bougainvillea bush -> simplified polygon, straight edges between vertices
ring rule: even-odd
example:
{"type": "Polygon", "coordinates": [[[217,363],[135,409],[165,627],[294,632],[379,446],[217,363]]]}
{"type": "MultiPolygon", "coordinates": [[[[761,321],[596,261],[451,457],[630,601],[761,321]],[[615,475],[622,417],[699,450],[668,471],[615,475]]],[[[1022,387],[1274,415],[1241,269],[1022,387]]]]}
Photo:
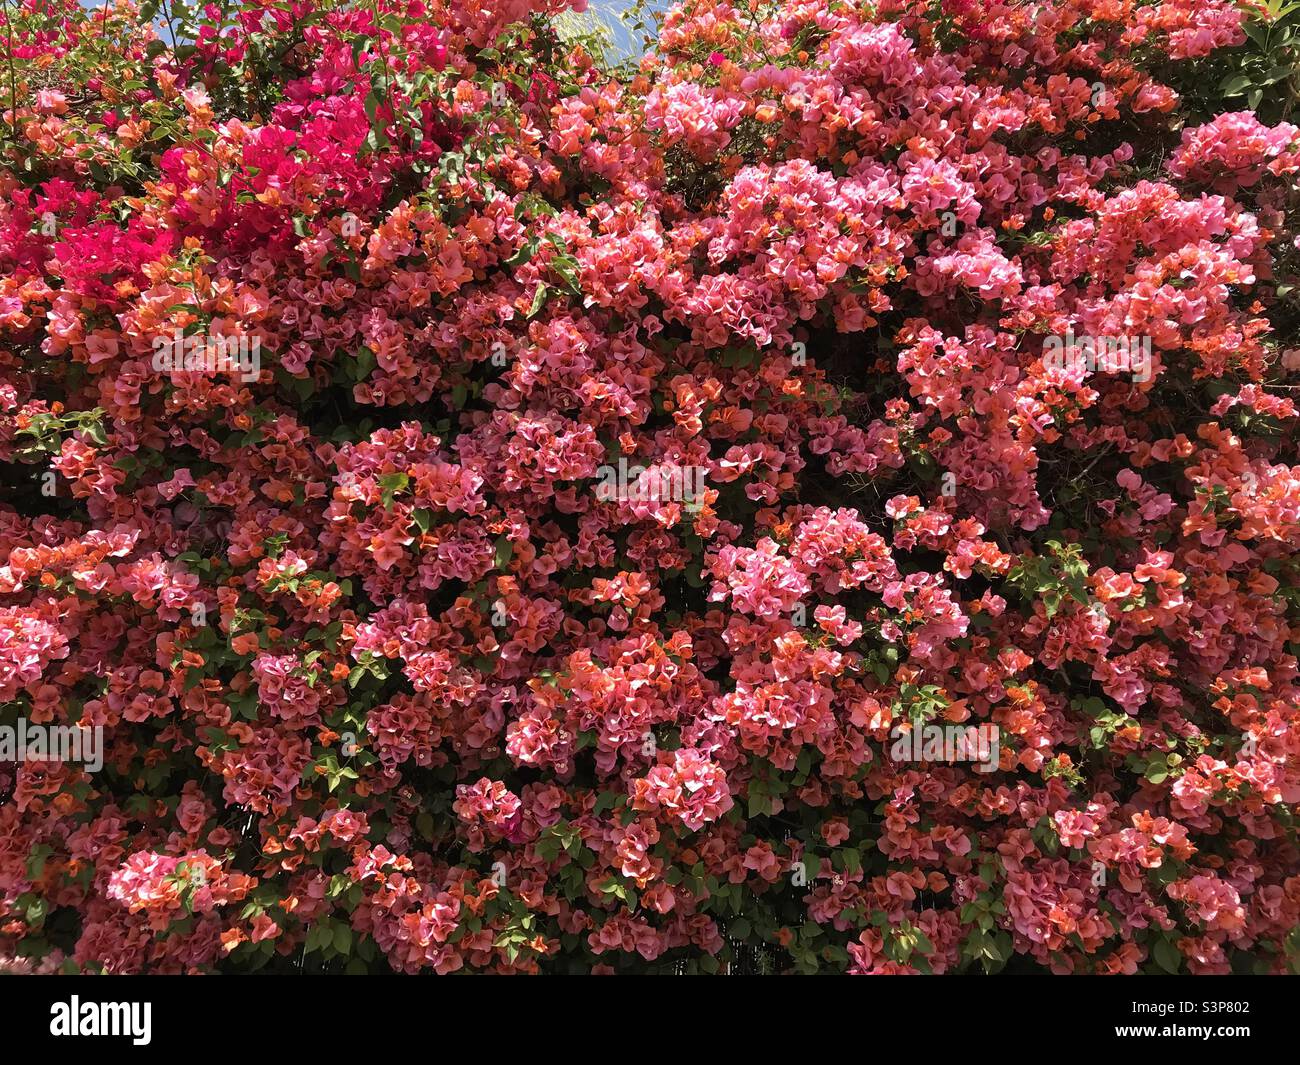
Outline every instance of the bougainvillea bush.
{"type": "Polygon", "coordinates": [[[0,84],[0,723],[16,735],[76,731],[97,759],[12,758],[0,765],[0,968],[45,972],[423,972],[1280,973],[1300,969],[1300,676],[1300,487],[1297,307],[1300,129],[1287,122],[1297,83],[1258,60],[1282,11],[1213,0],[686,0],[668,13],[650,53],[616,68],[566,22],[563,0],[224,0],[202,6],[7,0],[0,84]]]}

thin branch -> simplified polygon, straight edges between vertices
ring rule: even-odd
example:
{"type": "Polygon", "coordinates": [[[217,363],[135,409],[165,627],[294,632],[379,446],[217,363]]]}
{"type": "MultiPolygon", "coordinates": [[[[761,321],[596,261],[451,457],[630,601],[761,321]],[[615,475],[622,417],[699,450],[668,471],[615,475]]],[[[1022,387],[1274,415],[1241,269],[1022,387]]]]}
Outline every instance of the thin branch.
{"type": "Polygon", "coordinates": [[[9,0],[3,0],[7,38],[7,58],[10,86],[10,123],[13,128],[15,140],[17,140],[17,132],[16,73],[14,61],[14,49],[12,17],[9,12],[9,0]]]}

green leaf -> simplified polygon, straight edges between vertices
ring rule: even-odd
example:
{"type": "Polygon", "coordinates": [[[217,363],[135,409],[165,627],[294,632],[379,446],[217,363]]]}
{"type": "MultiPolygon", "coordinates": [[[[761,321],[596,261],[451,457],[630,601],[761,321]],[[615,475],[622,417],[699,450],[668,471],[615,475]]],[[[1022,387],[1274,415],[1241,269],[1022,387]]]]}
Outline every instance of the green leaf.
{"type": "Polygon", "coordinates": [[[32,848],[28,858],[26,870],[28,879],[35,881],[42,877],[47,859],[54,853],[53,848],[45,844],[40,844],[32,848]]]}
{"type": "Polygon", "coordinates": [[[535,253],[539,245],[539,241],[536,234],[523,243],[516,253],[504,261],[504,265],[514,267],[527,263],[535,253]]]}
{"type": "Polygon", "coordinates": [[[540,284],[537,289],[528,312],[526,318],[530,319],[537,315],[544,304],[549,293],[549,287],[545,284],[540,284]]]}
{"type": "Polygon", "coordinates": [[[1181,954],[1173,943],[1168,939],[1162,938],[1156,941],[1153,952],[1154,957],[1157,963],[1162,969],[1171,974],[1178,973],[1182,959],[1181,954]]]}
{"type": "Polygon", "coordinates": [[[409,484],[409,476],[404,472],[399,471],[383,475],[378,480],[378,484],[381,489],[382,502],[385,509],[389,509],[396,493],[405,490],[409,484]]]}
{"type": "Polygon", "coordinates": [[[355,381],[365,380],[375,368],[377,364],[377,358],[374,352],[363,345],[356,354],[352,369],[355,381]]]}

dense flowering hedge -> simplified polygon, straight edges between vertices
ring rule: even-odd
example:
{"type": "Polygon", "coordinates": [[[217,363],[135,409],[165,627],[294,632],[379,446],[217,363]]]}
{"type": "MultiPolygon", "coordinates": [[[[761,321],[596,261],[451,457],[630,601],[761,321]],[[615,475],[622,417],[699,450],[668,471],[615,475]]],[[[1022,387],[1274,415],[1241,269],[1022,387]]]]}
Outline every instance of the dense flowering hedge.
{"type": "Polygon", "coordinates": [[[554,21],[563,0],[224,0],[201,7],[8,0],[0,197],[0,723],[101,728],[104,766],[32,760],[0,764],[0,953],[5,967],[46,971],[828,971],[1281,972],[1300,968],[1300,703],[1295,293],[1300,130],[1273,115],[1194,109],[1259,16],[1226,0],[739,0],[685,0],[638,69],[610,70],[554,21]],[[1068,337],[1132,338],[1144,372],[1050,358],[1068,337]],[[920,744],[935,724],[985,730],[982,763],[920,744]],[[213,337],[239,342],[252,368],[185,361],[213,337]]]}

